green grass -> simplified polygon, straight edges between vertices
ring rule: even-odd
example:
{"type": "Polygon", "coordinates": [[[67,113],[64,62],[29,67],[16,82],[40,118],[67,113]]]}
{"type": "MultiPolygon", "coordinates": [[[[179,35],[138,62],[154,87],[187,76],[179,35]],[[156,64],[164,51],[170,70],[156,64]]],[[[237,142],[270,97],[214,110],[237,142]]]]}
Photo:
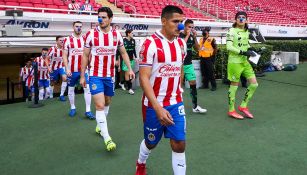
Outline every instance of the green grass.
{"type": "MultiPolygon", "coordinates": [[[[307,170],[307,83],[306,77],[307,69],[307,64],[303,64],[294,72],[280,72],[268,73],[266,77],[259,79],[259,86],[250,104],[251,111],[256,115],[254,120],[247,119],[240,121],[227,117],[227,86],[218,83],[218,89],[215,93],[208,90],[198,90],[199,105],[207,107],[208,111],[206,115],[193,114],[191,110],[191,101],[189,97],[189,89],[185,90],[184,96],[187,119],[187,175],[236,175],[240,174],[257,175],[279,175],[283,174],[296,175],[306,174],[307,170]],[[305,86],[298,86],[279,82],[296,84],[305,86]]],[[[104,142],[94,131],[97,122],[88,120],[84,116],[84,104],[83,95],[77,95],[77,116],[73,118],[68,117],[69,106],[68,102],[63,103],[54,99],[45,101],[42,108],[34,109],[28,108],[26,103],[13,104],[0,106],[0,175],[7,175],[32,174],[49,175],[73,174],[78,175],[92,174],[115,175],[129,175],[134,174],[136,161],[139,149],[139,144],[143,137],[141,110],[141,92],[139,88],[133,97],[118,89],[113,99],[108,118],[109,131],[117,145],[117,151],[110,153],[105,150],[104,142]]],[[[172,175],[171,160],[171,151],[168,140],[163,139],[150,156],[147,166],[149,175],[172,175]]],[[[237,98],[238,104],[243,97],[245,89],[239,88],[237,98]]]]}

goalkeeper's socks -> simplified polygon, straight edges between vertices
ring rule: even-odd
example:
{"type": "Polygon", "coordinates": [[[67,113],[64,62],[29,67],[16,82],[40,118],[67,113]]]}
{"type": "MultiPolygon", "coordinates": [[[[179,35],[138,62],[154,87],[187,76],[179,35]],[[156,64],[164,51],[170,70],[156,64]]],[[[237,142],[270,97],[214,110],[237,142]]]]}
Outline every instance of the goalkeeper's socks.
{"type": "Polygon", "coordinates": [[[197,106],[197,92],[196,85],[190,85],[190,95],[192,99],[193,107],[194,110],[197,106]]]}
{"type": "Polygon", "coordinates": [[[244,99],[241,104],[240,106],[244,108],[246,108],[248,104],[248,103],[252,97],[254,93],[258,86],[258,84],[250,84],[247,89],[245,95],[244,99]]]}
{"type": "Polygon", "coordinates": [[[238,88],[238,86],[230,85],[228,93],[229,107],[229,112],[231,112],[235,110],[235,100],[236,92],[238,88]]]}
{"type": "Polygon", "coordinates": [[[173,151],[172,152],[172,164],[174,175],[185,175],[186,173],[186,165],[185,152],[181,153],[177,153],[173,151]]]}
{"type": "Polygon", "coordinates": [[[100,111],[96,110],[96,120],[99,127],[101,131],[100,133],[101,135],[104,139],[105,140],[109,140],[110,138],[108,131],[107,122],[104,110],[100,111]]]}

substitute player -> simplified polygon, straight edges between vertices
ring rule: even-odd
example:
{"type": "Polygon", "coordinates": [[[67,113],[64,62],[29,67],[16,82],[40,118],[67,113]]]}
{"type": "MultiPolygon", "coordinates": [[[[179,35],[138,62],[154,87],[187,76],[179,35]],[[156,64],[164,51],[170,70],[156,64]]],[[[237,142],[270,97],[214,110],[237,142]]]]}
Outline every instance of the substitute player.
{"type": "Polygon", "coordinates": [[[227,37],[227,49],[229,52],[228,63],[227,68],[228,74],[228,78],[231,82],[228,94],[229,100],[229,109],[228,116],[238,119],[243,119],[244,117],[236,112],[235,107],[235,97],[241,75],[247,78],[249,85],[246,92],[245,97],[241,104],[238,108],[245,116],[252,119],[253,117],[249,110],[247,106],[256,89],[258,85],[255,75],[251,65],[247,59],[251,56],[256,56],[255,52],[250,50],[249,39],[249,34],[247,20],[247,14],[244,12],[238,12],[235,16],[235,22],[232,28],[228,30],[227,37]]]}
{"type": "Polygon", "coordinates": [[[144,126],[144,140],[141,142],[140,147],[139,156],[137,162],[136,175],[146,175],[146,170],[145,165],[151,150],[154,149],[159,142],[163,134],[165,138],[169,138],[172,151],[172,164],[174,175],[185,175],[186,171],[185,146],[185,136],[186,124],[185,115],[182,97],[181,79],[183,75],[183,63],[186,53],[186,44],[184,40],[178,37],[180,32],[178,28],[179,24],[184,20],[183,12],[179,7],[170,5],[164,8],[161,15],[162,29],[157,31],[145,41],[140,52],[140,80],[141,86],[144,92],[143,99],[143,107],[142,107],[144,126]]]}
{"type": "Polygon", "coordinates": [[[185,40],[185,41],[187,45],[187,54],[184,60],[184,74],[185,80],[189,81],[190,89],[190,95],[192,99],[193,107],[192,111],[195,113],[206,113],[207,111],[208,110],[204,109],[197,104],[197,97],[196,80],[196,76],[193,64],[192,63],[192,50],[193,46],[196,51],[198,51],[199,47],[199,45],[196,38],[197,34],[195,29],[194,31],[194,23],[191,19],[187,19],[184,24],[185,27],[183,33],[180,33],[179,37],[180,37],[185,40]]]}
{"type": "Polygon", "coordinates": [[[86,87],[85,71],[88,65],[90,59],[89,80],[90,88],[93,99],[95,103],[96,111],[96,118],[97,124],[96,131],[101,130],[100,134],[104,139],[107,151],[116,150],[116,144],[112,140],[108,132],[106,116],[108,115],[109,107],[111,101],[111,97],[114,96],[114,91],[115,61],[116,53],[118,48],[123,59],[129,70],[129,76],[132,80],[135,76],[131,68],[128,55],[124,47],[123,43],[123,39],[121,35],[117,30],[113,29],[110,25],[113,18],[113,14],[112,10],[108,7],[101,7],[98,11],[98,20],[99,24],[96,28],[89,31],[86,35],[84,50],[81,67],[81,73],[80,84],[86,87]],[[91,59],[88,58],[91,53],[91,59]]]}
{"type": "Polygon", "coordinates": [[[50,78],[51,82],[50,87],[50,98],[53,98],[54,83],[55,85],[59,80],[60,77],[62,79],[61,90],[59,100],[61,101],[65,101],[65,99],[64,95],[67,85],[67,78],[64,67],[63,66],[63,55],[62,57],[63,51],[63,46],[64,38],[61,36],[56,36],[56,45],[50,48],[48,52],[49,62],[50,60],[49,66],[50,64],[50,78]]]}
{"type": "MultiPolygon", "coordinates": [[[[69,114],[72,117],[76,115],[75,96],[75,86],[78,82],[80,78],[81,66],[81,62],[83,54],[84,44],[84,38],[82,35],[82,22],[78,21],[74,22],[73,23],[73,31],[74,31],[69,37],[65,38],[64,42],[63,55],[63,61],[68,79],[68,96],[71,107],[69,114]]],[[[87,83],[87,84],[85,88],[83,88],[84,92],[84,96],[86,107],[86,109],[85,116],[90,119],[95,119],[94,115],[91,112],[91,95],[88,82],[88,76],[86,72],[85,75],[87,83]]]]}
{"type": "MultiPolygon", "coordinates": [[[[29,92],[30,86],[29,86],[34,72],[32,68],[32,65],[31,60],[27,60],[25,66],[21,68],[19,79],[19,82],[22,84],[23,92],[24,95],[22,96],[25,98],[26,102],[28,101],[30,96],[29,92]]],[[[20,85],[19,88],[20,90],[20,85]]]]}
{"type": "MultiPolygon", "coordinates": [[[[129,29],[125,31],[126,35],[126,38],[123,39],[124,45],[130,60],[130,64],[133,70],[135,64],[135,60],[133,60],[137,57],[136,54],[135,45],[136,43],[134,39],[133,40],[133,35],[132,30],[129,30],[129,29]]],[[[129,94],[133,95],[134,93],[134,91],[132,89],[132,79],[129,78],[129,70],[125,63],[123,61],[122,65],[122,69],[121,70],[125,72],[125,78],[124,76],[126,86],[129,94]]]]}

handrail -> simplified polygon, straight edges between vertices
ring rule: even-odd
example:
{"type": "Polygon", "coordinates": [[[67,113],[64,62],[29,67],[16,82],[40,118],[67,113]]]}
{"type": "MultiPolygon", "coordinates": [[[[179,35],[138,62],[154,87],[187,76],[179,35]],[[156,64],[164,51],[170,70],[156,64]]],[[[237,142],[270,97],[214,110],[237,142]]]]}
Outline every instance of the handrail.
{"type": "Polygon", "coordinates": [[[136,14],[136,7],[132,5],[129,3],[124,2],[123,4],[123,6],[124,4],[123,9],[125,13],[125,5],[131,6],[134,10],[134,14],[136,14]]]}

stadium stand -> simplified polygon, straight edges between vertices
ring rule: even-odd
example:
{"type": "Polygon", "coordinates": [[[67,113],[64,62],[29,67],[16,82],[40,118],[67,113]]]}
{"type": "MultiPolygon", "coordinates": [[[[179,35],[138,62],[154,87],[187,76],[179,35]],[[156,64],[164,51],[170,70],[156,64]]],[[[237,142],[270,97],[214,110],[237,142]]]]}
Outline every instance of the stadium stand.
{"type": "Polygon", "coordinates": [[[231,16],[232,18],[238,9],[235,8],[236,6],[245,11],[247,6],[249,8],[248,13],[251,22],[265,23],[276,24],[282,24],[307,25],[307,0],[295,0],[291,1],[283,0],[272,0],[268,1],[262,0],[229,0],[225,1],[209,0],[204,1],[190,0],[184,0],[184,2],[200,9],[220,19],[225,20],[232,20],[231,16]],[[203,2],[199,5],[198,2],[203,2]]]}

